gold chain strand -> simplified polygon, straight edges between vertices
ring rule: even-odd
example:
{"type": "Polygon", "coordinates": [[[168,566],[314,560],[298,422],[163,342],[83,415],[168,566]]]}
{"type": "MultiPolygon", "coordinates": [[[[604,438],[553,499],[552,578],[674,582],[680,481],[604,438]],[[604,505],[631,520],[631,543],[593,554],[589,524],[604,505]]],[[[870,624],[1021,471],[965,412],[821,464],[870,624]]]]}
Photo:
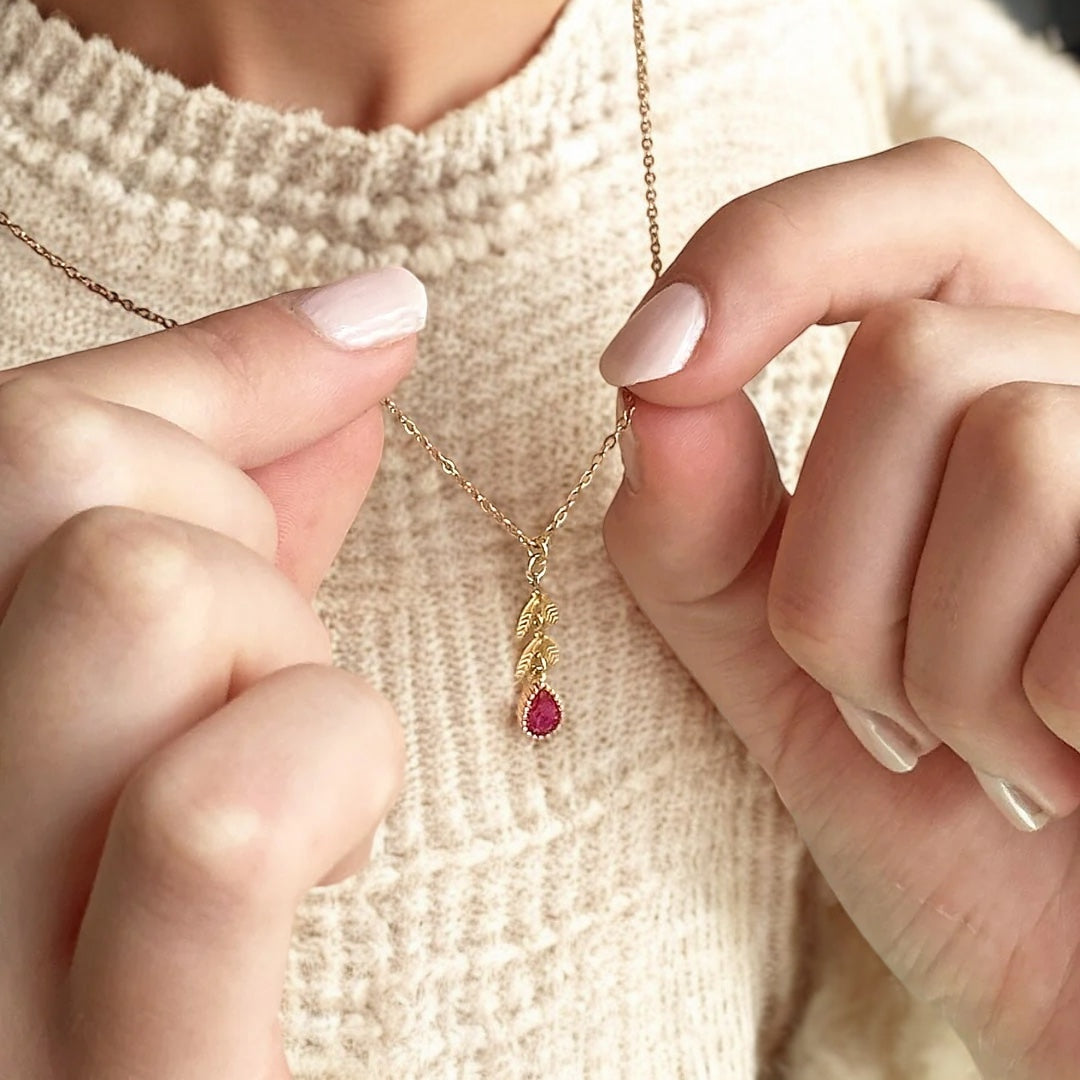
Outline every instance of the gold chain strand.
{"type": "Polygon", "coordinates": [[[634,409],[632,401],[627,404],[614,430],[608,435],[588,466],[543,530],[535,535],[528,535],[506,514],[463,475],[455,462],[440,451],[409,416],[405,414],[392,399],[384,399],[383,404],[391,415],[431,458],[476,504],[482,511],[494,520],[511,536],[528,549],[538,546],[563,525],[582,492],[588,487],[607,456],[618,445],[618,438],[630,424],[634,409]]]}
{"type": "Polygon", "coordinates": [[[0,207],[0,225],[6,228],[17,238],[54,267],[64,272],[68,277],[109,302],[118,305],[127,311],[166,329],[170,329],[178,325],[177,321],[157,313],[150,309],[140,305],[89,277],[73,265],[57,255],[43,245],[12,220],[4,210],[0,207]]]}
{"type": "MultiPolygon", "coordinates": [[[[560,617],[554,603],[541,591],[541,582],[547,571],[551,536],[565,524],[571,510],[632,421],[635,406],[632,394],[623,390],[621,417],[541,532],[530,536],[463,474],[455,461],[443,452],[390,397],[381,402],[410,438],[468,495],[483,513],[495,521],[530,553],[526,577],[532,591],[518,621],[517,637],[530,637],[519,660],[515,677],[524,683],[518,706],[518,718],[525,733],[537,740],[548,739],[562,721],[562,706],[557,694],[547,684],[547,671],[558,661],[558,647],[545,631],[560,617]]],[[[638,107],[651,266],[655,280],[662,272],[650,99],[644,27],[643,0],[632,0],[633,35],[636,59],[638,107]]],[[[139,304],[90,277],[38,241],[0,208],[0,225],[66,276],[100,297],[145,320],[170,330],[179,322],[139,304]]]]}
{"type": "MultiPolygon", "coordinates": [[[[473,500],[482,511],[493,519],[525,547],[534,546],[560,528],[580,495],[589,485],[605,459],[617,444],[618,438],[629,425],[633,411],[632,403],[628,404],[613,431],[608,435],[588,466],[543,530],[534,536],[525,533],[514,521],[462,474],[454,460],[442,452],[408,415],[389,397],[381,402],[407,434],[416,441],[448,477],[452,478],[473,500]]],[[[129,312],[166,329],[179,325],[178,321],[140,305],[91,278],[43,245],[12,220],[4,210],[0,208],[0,224],[53,266],[97,295],[129,312]]]]}
{"type": "Polygon", "coordinates": [[[655,167],[647,57],[644,28],[643,0],[633,0],[632,12],[637,74],[637,87],[640,122],[641,146],[643,157],[646,209],[651,258],[651,269],[656,279],[662,274],[662,264],[659,231],[655,167]]]}

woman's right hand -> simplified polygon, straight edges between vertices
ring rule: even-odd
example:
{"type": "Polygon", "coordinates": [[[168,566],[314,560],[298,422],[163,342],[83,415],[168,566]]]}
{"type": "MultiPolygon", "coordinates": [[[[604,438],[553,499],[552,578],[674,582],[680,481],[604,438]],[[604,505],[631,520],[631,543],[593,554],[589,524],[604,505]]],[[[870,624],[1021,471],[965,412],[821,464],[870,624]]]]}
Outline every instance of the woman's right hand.
{"type": "Polygon", "coordinates": [[[331,667],[328,637],[309,602],[353,520],[377,466],[383,434],[380,401],[409,369],[425,311],[423,286],[395,267],[312,292],[287,294],[156,334],[0,373],[0,1075],[12,1080],[277,1079],[288,1076],[276,1020],[293,915],[304,891],[358,869],[401,781],[401,731],[387,702],[360,678],[331,667]]]}

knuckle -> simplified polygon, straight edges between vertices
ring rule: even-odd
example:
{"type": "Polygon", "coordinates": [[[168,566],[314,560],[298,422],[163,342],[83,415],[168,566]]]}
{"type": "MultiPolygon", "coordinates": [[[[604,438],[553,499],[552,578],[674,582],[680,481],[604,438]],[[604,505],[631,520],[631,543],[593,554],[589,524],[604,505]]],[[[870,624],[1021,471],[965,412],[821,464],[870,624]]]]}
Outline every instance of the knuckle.
{"type": "MultiPolygon", "coordinates": [[[[276,902],[283,890],[293,888],[298,859],[311,838],[304,828],[297,828],[297,800],[306,799],[310,782],[299,783],[304,774],[275,774],[278,787],[271,793],[264,777],[238,767],[237,754],[199,752],[173,744],[142,765],[126,786],[115,810],[113,829],[134,878],[163,904],[194,903],[222,914],[248,918],[257,906],[276,902]]],[[[358,774],[349,782],[359,784],[370,826],[384,815],[402,787],[405,759],[403,731],[389,702],[360,677],[325,665],[306,663],[277,671],[267,679],[287,682],[289,698],[303,698],[316,718],[311,734],[318,739],[320,723],[347,731],[358,749],[358,774]]]]}
{"type": "Polygon", "coordinates": [[[787,180],[745,193],[723,207],[715,215],[714,226],[735,229],[748,245],[753,247],[767,260],[774,260],[780,266],[788,257],[789,241],[803,232],[803,226],[785,193],[787,180]]]}
{"type": "Polygon", "coordinates": [[[842,619],[834,617],[820,606],[808,602],[801,594],[772,587],[769,592],[767,603],[767,618],[770,631],[784,652],[803,670],[823,686],[835,692],[852,686],[851,672],[853,665],[849,643],[845,642],[841,629],[842,619]]]}
{"type": "Polygon", "coordinates": [[[205,626],[205,615],[214,594],[208,570],[196,549],[189,529],[177,521],[122,507],[104,506],[80,512],[60,527],[39,551],[34,570],[46,574],[56,601],[62,606],[109,617],[114,623],[140,635],[153,628],[153,640],[159,643],[159,635],[165,633],[172,639],[202,636],[205,626]]]}
{"type": "Polygon", "coordinates": [[[941,344],[945,323],[949,316],[943,305],[930,301],[909,299],[883,305],[867,313],[853,337],[848,350],[848,362],[870,364],[874,374],[874,380],[880,391],[905,400],[925,395],[927,387],[939,381],[942,365],[936,362],[942,348],[941,344]]]}
{"type": "Polygon", "coordinates": [[[372,792],[373,800],[389,806],[404,780],[406,755],[404,733],[396,711],[390,701],[370,684],[363,676],[328,664],[307,663],[294,666],[291,676],[311,699],[320,701],[322,712],[334,711],[351,718],[353,728],[363,738],[365,759],[373,765],[373,776],[380,786],[372,792]]]}
{"type": "Polygon", "coordinates": [[[251,527],[252,545],[255,550],[263,553],[268,560],[272,562],[276,559],[281,537],[281,523],[276,509],[271,499],[254,480],[249,485],[251,510],[248,518],[251,527]]]}
{"type": "Polygon", "coordinates": [[[1021,684],[1025,696],[1035,712],[1061,734],[1061,728],[1067,724],[1073,737],[1080,728],[1080,680],[1073,665],[1059,662],[1059,657],[1052,658],[1047,651],[1036,647],[1029,656],[1022,669],[1021,684]]]}
{"type": "Polygon", "coordinates": [[[406,761],[406,749],[404,731],[396,711],[385,697],[380,694],[375,696],[376,705],[373,711],[373,728],[377,736],[376,749],[377,755],[383,766],[380,774],[387,785],[383,794],[387,806],[394,799],[404,784],[406,761]]]}
{"type": "Polygon", "coordinates": [[[998,172],[982,154],[967,144],[954,139],[942,136],[930,136],[909,144],[912,151],[922,156],[935,173],[946,173],[950,178],[961,175],[970,181],[979,179],[988,180],[998,177],[998,172]]]}
{"type": "Polygon", "coordinates": [[[965,732],[977,722],[971,702],[970,688],[959,682],[950,679],[944,665],[935,665],[931,668],[918,667],[906,660],[904,666],[902,680],[904,695],[917,715],[937,733],[952,732],[965,732]]]}
{"type": "Polygon", "coordinates": [[[266,365],[256,361],[261,350],[251,348],[250,319],[241,311],[233,311],[227,319],[217,315],[176,326],[165,332],[176,336],[184,353],[196,359],[201,358],[224,372],[237,405],[236,416],[248,415],[246,407],[257,399],[261,382],[265,379],[266,365]]]}
{"type": "Polygon", "coordinates": [[[279,857],[275,823],[267,814],[236,793],[235,762],[222,762],[220,767],[196,775],[180,755],[165,753],[144,766],[127,785],[116,808],[115,826],[140,879],[152,881],[157,892],[172,900],[198,896],[202,905],[244,909],[254,903],[279,857]]]}
{"type": "Polygon", "coordinates": [[[84,506],[106,498],[119,502],[125,490],[130,472],[124,455],[117,452],[119,442],[118,421],[113,408],[47,375],[22,375],[0,386],[0,464],[13,471],[51,499],[61,499],[69,505],[84,506]]]}
{"type": "Polygon", "coordinates": [[[1046,505],[1048,495],[1054,495],[1060,474],[1062,436],[1073,430],[1075,424],[1074,405],[1059,387],[1047,384],[1016,382],[997,386],[981,394],[965,411],[954,439],[954,452],[977,463],[999,499],[1009,503],[1046,505]]]}
{"type": "Polygon", "coordinates": [[[811,601],[803,594],[776,587],[775,578],[767,600],[767,620],[773,637],[790,659],[818,684],[834,694],[864,702],[872,702],[883,711],[903,711],[909,708],[901,687],[900,669],[907,627],[907,613],[891,617],[854,611],[846,605],[829,605],[828,600],[811,601]]]}
{"type": "MultiPolygon", "coordinates": [[[[282,533],[285,526],[299,520],[284,521],[279,515],[270,497],[255,479],[237,469],[231,473],[230,484],[239,484],[232,497],[231,507],[243,506],[243,513],[239,520],[234,518],[229,527],[236,530],[230,533],[234,538],[291,577],[297,574],[303,552],[298,552],[289,557],[286,551],[280,550],[282,533]]],[[[300,521],[301,527],[307,526],[307,521],[300,521]]]]}

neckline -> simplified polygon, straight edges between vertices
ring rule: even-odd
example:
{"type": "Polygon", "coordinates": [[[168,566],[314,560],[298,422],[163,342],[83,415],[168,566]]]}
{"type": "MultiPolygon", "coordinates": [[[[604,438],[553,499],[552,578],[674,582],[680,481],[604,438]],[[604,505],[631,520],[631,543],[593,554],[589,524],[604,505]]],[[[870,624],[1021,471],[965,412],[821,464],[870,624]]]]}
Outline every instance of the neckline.
{"type": "Polygon", "coordinates": [[[61,183],[122,196],[179,203],[228,214],[245,213],[266,224],[333,233],[337,226],[351,227],[378,206],[389,238],[408,216],[476,218],[498,192],[521,195],[529,188],[589,164],[589,155],[563,150],[582,129],[621,112],[631,115],[633,86],[621,78],[632,55],[629,20],[612,19],[600,0],[568,0],[543,43],[520,70],[475,100],[448,113],[418,133],[397,124],[371,132],[329,126],[315,110],[288,112],[230,97],[215,86],[190,89],[169,74],[152,70],[102,36],[85,39],[63,17],[43,17],[31,0],[0,0],[0,103],[28,164],[62,154],[61,183]]]}

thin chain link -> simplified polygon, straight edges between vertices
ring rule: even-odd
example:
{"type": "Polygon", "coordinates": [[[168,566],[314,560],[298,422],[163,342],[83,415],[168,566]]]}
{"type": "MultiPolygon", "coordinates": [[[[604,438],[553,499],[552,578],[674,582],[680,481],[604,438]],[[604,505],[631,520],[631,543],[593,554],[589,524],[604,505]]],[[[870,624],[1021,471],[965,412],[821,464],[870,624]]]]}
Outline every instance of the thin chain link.
{"type": "MultiPolygon", "coordinates": [[[[623,410],[613,431],[606,437],[586,468],[543,529],[535,535],[528,534],[462,473],[455,461],[441,451],[408,415],[391,398],[383,399],[382,404],[403,429],[474,502],[481,510],[531,552],[529,577],[538,583],[546,571],[549,541],[553,533],[563,526],[580,496],[591,483],[606,458],[617,445],[619,437],[631,424],[635,407],[633,395],[623,390],[623,410]]],[[[642,155],[651,267],[655,279],[662,273],[648,72],[644,28],[643,0],[632,0],[632,11],[642,155]]],[[[179,322],[141,305],[94,280],[43,245],[16,223],[0,207],[0,224],[51,265],[102,298],[145,320],[167,329],[177,326],[179,322]]]]}
{"type": "Polygon", "coordinates": [[[6,228],[18,239],[56,268],[61,270],[70,278],[108,301],[144,319],[169,329],[178,325],[177,321],[157,313],[128,299],[84,274],[76,267],[63,259],[44,246],[13,221],[4,210],[0,208],[0,225],[6,228]]]}
{"type": "Polygon", "coordinates": [[[455,462],[443,453],[419,428],[417,424],[390,399],[384,399],[383,404],[408,435],[415,440],[448,477],[452,478],[483,512],[493,519],[510,535],[530,550],[538,549],[558,529],[563,525],[582,492],[588,487],[607,456],[617,445],[619,437],[631,423],[635,406],[628,392],[624,391],[627,402],[615,428],[606,438],[579,479],[541,532],[532,537],[526,533],[505,513],[462,474],[455,462]]]}
{"type": "Polygon", "coordinates": [[[646,208],[651,257],[651,269],[656,279],[662,272],[662,264],[658,217],[654,150],[650,100],[650,87],[648,73],[644,26],[643,0],[633,0],[632,6],[634,41],[637,71],[637,86],[640,121],[641,145],[643,156],[646,208]]]}

